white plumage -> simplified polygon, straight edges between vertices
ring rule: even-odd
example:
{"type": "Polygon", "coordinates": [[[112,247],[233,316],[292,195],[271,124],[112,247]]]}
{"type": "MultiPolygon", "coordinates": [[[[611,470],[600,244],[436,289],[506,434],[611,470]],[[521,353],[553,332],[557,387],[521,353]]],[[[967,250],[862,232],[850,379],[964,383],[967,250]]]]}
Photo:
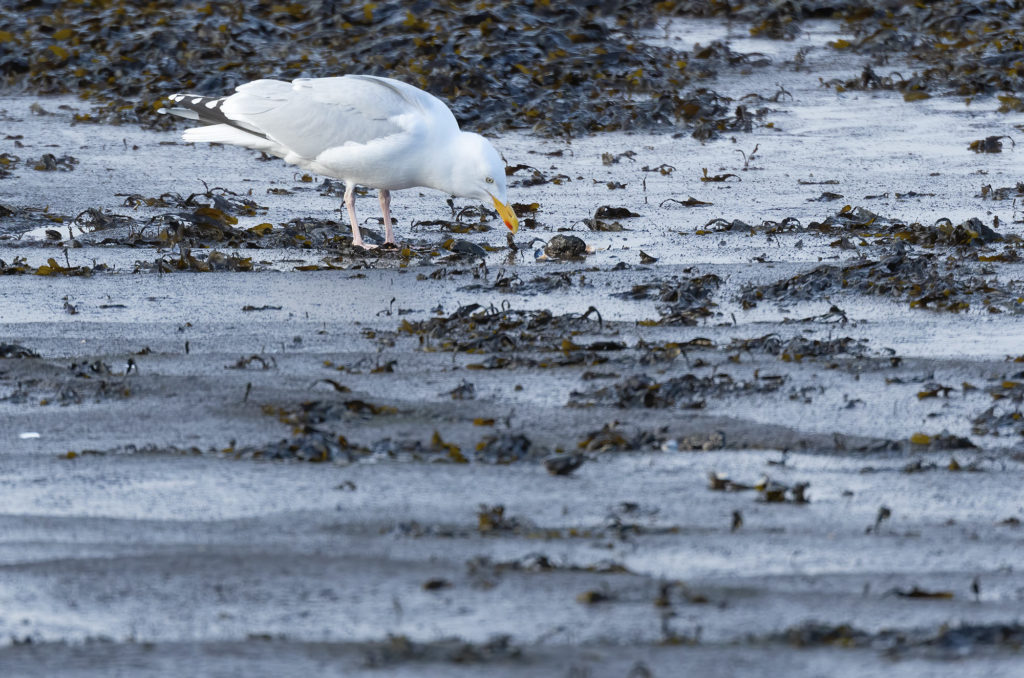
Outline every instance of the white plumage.
{"type": "Polygon", "coordinates": [[[389,210],[390,191],[423,186],[458,196],[493,202],[505,224],[515,234],[519,221],[507,202],[504,164],[491,143],[479,135],[461,131],[450,109],[441,101],[423,90],[393,79],[358,74],[338,77],[297,79],[290,83],[262,78],[237,87],[235,94],[219,99],[179,93],[168,97],[175,106],[161,111],[207,124],[184,131],[185,141],[227,143],[267,152],[309,171],[346,182],[345,203],[352,226],[353,244],[364,247],[354,209],[354,187],[358,185],[379,189],[387,243],[395,243],[389,210]]]}

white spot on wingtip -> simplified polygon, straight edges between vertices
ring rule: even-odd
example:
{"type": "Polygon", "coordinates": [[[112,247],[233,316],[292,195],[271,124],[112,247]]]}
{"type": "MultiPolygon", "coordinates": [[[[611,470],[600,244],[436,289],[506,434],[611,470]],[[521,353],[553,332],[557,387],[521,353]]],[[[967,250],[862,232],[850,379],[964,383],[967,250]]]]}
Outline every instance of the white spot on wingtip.
{"type": "Polygon", "coordinates": [[[196,97],[192,99],[191,103],[194,105],[201,103],[202,99],[201,97],[196,97]]]}
{"type": "Polygon", "coordinates": [[[208,101],[205,105],[206,107],[212,109],[216,107],[219,103],[219,101],[217,100],[210,100],[212,101],[208,101]]]}

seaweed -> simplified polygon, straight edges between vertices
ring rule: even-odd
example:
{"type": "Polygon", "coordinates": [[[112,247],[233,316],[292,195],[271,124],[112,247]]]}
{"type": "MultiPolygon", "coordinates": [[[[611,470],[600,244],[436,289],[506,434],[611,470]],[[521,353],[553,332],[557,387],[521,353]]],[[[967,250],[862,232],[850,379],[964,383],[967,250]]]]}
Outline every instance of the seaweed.
{"type": "Polygon", "coordinates": [[[158,273],[169,273],[182,271],[195,272],[249,272],[255,269],[251,257],[242,257],[233,253],[227,255],[217,250],[200,253],[193,255],[189,248],[182,248],[180,255],[176,257],[163,256],[151,261],[136,261],[133,269],[135,273],[153,272],[158,273]]]}
{"type": "Polygon", "coordinates": [[[40,357],[38,353],[31,349],[17,344],[4,343],[0,343],[0,359],[36,358],[40,357]]]}
{"type": "Polygon", "coordinates": [[[315,429],[307,429],[295,436],[272,443],[231,448],[221,451],[240,459],[261,459],[279,461],[298,461],[314,463],[335,462],[354,462],[369,454],[364,448],[350,445],[344,436],[337,436],[315,429]]]}
{"type": "Polygon", "coordinates": [[[399,332],[420,337],[422,350],[435,351],[456,351],[470,353],[501,353],[524,349],[537,349],[569,353],[581,351],[619,350],[625,346],[617,343],[595,342],[589,345],[577,345],[567,337],[579,331],[598,332],[604,327],[600,315],[593,307],[583,314],[565,314],[557,316],[546,310],[530,311],[491,307],[487,309],[475,303],[459,308],[449,316],[418,321],[403,320],[399,327],[399,332]]]}
{"type": "MultiPolygon", "coordinates": [[[[712,471],[708,474],[709,490],[716,491],[741,492],[741,491],[754,490],[758,492],[758,501],[765,503],[790,503],[800,505],[810,503],[807,493],[809,483],[803,481],[788,485],[772,479],[767,476],[763,476],[754,484],[747,484],[734,481],[724,474],[712,471]]],[[[742,516],[739,516],[738,524],[734,515],[733,532],[742,524],[742,516]]]]}
{"type": "Polygon", "coordinates": [[[688,51],[640,44],[639,31],[652,25],[669,7],[632,0],[578,5],[457,2],[413,5],[395,0],[367,4],[346,0],[305,4],[247,4],[128,0],[115,6],[104,3],[22,3],[17,11],[0,14],[0,82],[9,91],[77,94],[93,103],[92,111],[74,114],[75,123],[140,123],[167,129],[172,123],[155,115],[165,95],[185,89],[204,94],[222,94],[247,81],[263,77],[289,79],[357,72],[398,77],[448,100],[466,127],[531,128],[546,135],[571,135],[616,129],[689,127],[697,138],[706,139],[728,131],[748,130],[765,111],[751,110],[701,86],[723,68],[755,68],[768,62],[764,56],[736,54],[720,41],[688,51]]]}
{"type": "Polygon", "coordinates": [[[833,357],[838,354],[845,354],[857,357],[867,356],[869,352],[864,340],[857,340],[850,337],[840,337],[822,340],[796,335],[785,341],[779,334],[774,333],[748,339],[734,338],[725,349],[732,351],[760,352],[776,356],[786,362],[801,362],[804,358],[833,357]]]}
{"type": "MultiPolygon", "coordinates": [[[[5,179],[11,177],[22,159],[18,156],[5,152],[0,154],[0,179],[5,179]]],[[[3,213],[10,212],[9,208],[0,207],[0,216],[10,216],[3,213]]]]}
{"type": "Polygon", "coordinates": [[[42,155],[39,160],[26,159],[26,165],[30,166],[37,171],[72,171],[79,161],[71,155],[64,155],[59,158],[49,153],[42,155]]]}
{"type": "Polygon", "coordinates": [[[1001,153],[1003,148],[1002,139],[1010,139],[1011,145],[1016,146],[1011,137],[1005,136],[996,136],[992,135],[982,139],[973,141],[968,145],[968,149],[977,153],[1001,153]]]}
{"type": "Polygon", "coordinates": [[[544,453],[534,446],[531,440],[522,434],[503,433],[487,436],[478,443],[473,454],[474,461],[492,464],[509,464],[526,460],[542,457],[544,453]]]}
{"type": "Polygon", "coordinates": [[[107,271],[109,267],[105,264],[95,264],[91,266],[84,265],[82,266],[62,265],[53,258],[49,258],[46,263],[36,267],[30,266],[24,257],[14,257],[10,265],[0,258],[0,275],[24,275],[88,277],[97,272],[107,271]]]}
{"type": "Polygon", "coordinates": [[[653,299],[658,302],[656,307],[661,317],[655,324],[676,325],[696,325],[700,320],[713,314],[712,308],[717,305],[711,300],[712,296],[722,283],[722,279],[712,273],[688,278],[673,277],[658,281],[636,284],[629,291],[612,294],[616,297],[635,300],[653,299]]]}
{"type": "Polygon", "coordinates": [[[585,456],[581,454],[558,454],[547,457],[542,461],[545,468],[551,475],[560,476],[567,476],[572,474],[581,467],[586,460],[585,456]]]}
{"type": "Polygon", "coordinates": [[[994,313],[1024,311],[1020,293],[994,280],[988,280],[978,275],[961,275],[954,265],[932,254],[911,255],[901,244],[890,255],[880,259],[868,259],[844,266],[825,264],[804,273],[765,285],[753,285],[743,288],[739,299],[744,308],[752,308],[762,300],[782,302],[821,300],[842,293],[855,293],[884,296],[907,302],[913,308],[958,312],[970,309],[973,304],[994,313]]]}
{"type": "Polygon", "coordinates": [[[377,669],[409,663],[416,663],[429,666],[432,662],[466,666],[491,663],[509,663],[520,660],[524,654],[520,648],[512,644],[510,635],[498,635],[483,643],[473,643],[460,640],[443,640],[432,642],[416,642],[403,635],[390,635],[387,640],[373,643],[364,651],[363,664],[367,669],[377,669]]]}
{"type": "Polygon", "coordinates": [[[1024,437],[1024,408],[1020,407],[1024,400],[1024,371],[1009,375],[1005,375],[988,386],[986,390],[993,400],[993,405],[972,419],[972,432],[978,435],[1004,435],[1008,433],[1024,437]]]}
{"type": "Polygon", "coordinates": [[[727,373],[721,372],[706,376],[687,374],[659,381],[645,374],[634,375],[613,385],[584,392],[574,391],[570,394],[568,405],[572,407],[584,407],[596,405],[609,405],[622,409],[662,409],[666,408],[701,409],[705,407],[708,399],[747,394],[762,394],[775,392],[787,381],[786,377],[756,377],[751,381],[739,381],[727,373]]]}
{"type": "MultiPolygon", "coordinates": [[[[1015,623],[1007,624],[1000,623],[978,624],[964,623],[953,627],[944,625],[936,629],[902,630],[882,630],[875,632],[867,632],[845,624],[834,625],[817,622],[807,622],[770,636],[767,640],[780,641],[800,648],[831,646],[845,648],[870,648],[884,651],[891,655],[913,651],[948,659],[955,658],[959,660],[980,652],[989,652],[993,648],[1004,648],[1015,652],[1024,642],[1024,626],[1015,623]]],[[[903,593],[904,597],[917,598],[949,598],[948,592],[933,593],[915,587],[903,593]]]]}

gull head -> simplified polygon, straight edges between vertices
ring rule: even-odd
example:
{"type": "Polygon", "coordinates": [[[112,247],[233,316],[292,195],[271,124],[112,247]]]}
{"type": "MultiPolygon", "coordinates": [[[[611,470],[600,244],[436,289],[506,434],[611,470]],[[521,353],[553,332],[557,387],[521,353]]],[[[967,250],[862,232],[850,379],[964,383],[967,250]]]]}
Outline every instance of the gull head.
{"type": "Polygon", "coordinates": [[[507,200],[505,165],[500,156],[491,143],[480,135],[463,132],[455,145],[455,161],[452,170],[452,184],[451,191],[455,196],[477,199],[485,203],[492,202],[506,226],[515,234],[518,229],[518,219],[507,200]]]}

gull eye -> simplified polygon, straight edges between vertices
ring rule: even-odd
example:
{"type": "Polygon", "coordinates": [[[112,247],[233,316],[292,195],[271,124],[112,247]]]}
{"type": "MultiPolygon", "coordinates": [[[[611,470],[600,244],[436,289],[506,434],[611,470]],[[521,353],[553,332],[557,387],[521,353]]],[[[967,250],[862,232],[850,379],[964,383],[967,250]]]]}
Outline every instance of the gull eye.
{"type": "Polygon", "coordinates": [[[494,179],[491,177],[486,177],[486,181],[488,184],[492,184],[494,183],[494,179]]]}

